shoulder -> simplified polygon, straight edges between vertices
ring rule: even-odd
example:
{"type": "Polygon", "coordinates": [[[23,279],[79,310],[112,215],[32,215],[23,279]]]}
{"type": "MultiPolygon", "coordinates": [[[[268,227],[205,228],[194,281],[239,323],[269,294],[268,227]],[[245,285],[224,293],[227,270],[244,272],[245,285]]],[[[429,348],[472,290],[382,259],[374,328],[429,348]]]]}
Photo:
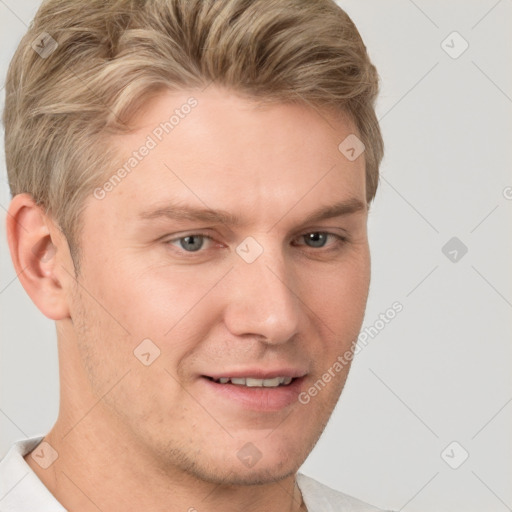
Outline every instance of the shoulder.
{"type": "Polygon", "coordinates": [[[303,474],[297,473],[297,483],[300,489],[305,503],[309,512],[384,512],[384,511],[366,503],[353,497],[331,488],[303,474]]]}
{"type": "Polygon", "coordinates": [[[23,476],[27,474],[27,470],[30,469],[23,457],[38,445],[42,439],[42,437],[35,437],[15,442],[10,448],[4,457],[0,461],[0,496],[2,491],[5,491],[5,487],[7,486],[14,476],[23,476]]]}
{"type": "Polygon", "coordinates": [[[66,512],[64,508],[59,504],[26,462],[24,456],[32,451],[42,440],[44,436],[38,436],[15,442],[6,454],[0,461],[0,489],[1,511],[6,512],[66,512]]]}

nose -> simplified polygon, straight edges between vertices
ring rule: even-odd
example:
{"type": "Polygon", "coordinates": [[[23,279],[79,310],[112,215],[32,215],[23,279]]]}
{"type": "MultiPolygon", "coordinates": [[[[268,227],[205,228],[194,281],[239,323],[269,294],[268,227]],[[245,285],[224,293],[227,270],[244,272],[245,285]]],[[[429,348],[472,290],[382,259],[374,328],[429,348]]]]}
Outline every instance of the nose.
{"type": "Polygon", "coordinates": [[[227,327],[232,334],[239,336],[252,336],[264,338],[265,343],[274,345],[284,343],[292,338],[298,332],[302,303],[296,291],[297,280],[293,275],[293,271],[280,254],[265,252],[255,261],[248,263],[241,258],[237,260],[226,285],[229,291],[227,295],[228,299],[225,309],[224,319],[227,327]]]}

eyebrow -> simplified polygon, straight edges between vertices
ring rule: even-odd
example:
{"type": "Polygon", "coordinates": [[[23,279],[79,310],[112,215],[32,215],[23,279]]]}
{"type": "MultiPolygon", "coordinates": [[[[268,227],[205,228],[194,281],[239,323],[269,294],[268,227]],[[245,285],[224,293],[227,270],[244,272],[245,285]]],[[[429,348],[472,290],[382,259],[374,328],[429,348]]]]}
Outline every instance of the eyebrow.
{"type": "MultiPolygon", "coordinates": [[[[228,211],[220,209],[199,208],[177,204],[168,203],[164,206],[142,212],[139,216],[142,220],[156,220],[161,218],[178,221],[194,221],[218,224],[224,224],[230,227],[237,227],[243,224],[242,219],[237,215],[228,211]]],[[[317,222],[323,220],[353,214],[358,212],[367,211],[367,204],[356,198],[352,198],[329,205],[323,206],[308,214],[304,221],[304,224],[317,222]]],[[[288,214],[295,207],[292,207],[282,218],[288,214]]]]}

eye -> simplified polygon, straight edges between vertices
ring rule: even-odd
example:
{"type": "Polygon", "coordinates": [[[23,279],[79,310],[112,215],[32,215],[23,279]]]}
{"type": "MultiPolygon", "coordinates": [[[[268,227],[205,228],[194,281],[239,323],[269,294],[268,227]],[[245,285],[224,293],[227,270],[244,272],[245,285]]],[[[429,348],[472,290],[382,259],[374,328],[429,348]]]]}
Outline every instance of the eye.
{"type": "Polygon", "coordinates": [[[325,247],[328,240],[334,238],[334,244],[338,243],[342,243],[347,240],[341,236],[330,233],[324,232],[312,232],[300,236],[299,239],[303,239],[305,243],[308,247],[315,248],[321,248],[325,247]]]}
{"type": "Polygon", "coordinates": [[[206,235],[200,234],[190,234],[188,235],[170,240],[167,243],[171,245],[179,244],[177,246],[187,252],[196,252],[203,248],[206,240],[213,240],[206,235]]]}

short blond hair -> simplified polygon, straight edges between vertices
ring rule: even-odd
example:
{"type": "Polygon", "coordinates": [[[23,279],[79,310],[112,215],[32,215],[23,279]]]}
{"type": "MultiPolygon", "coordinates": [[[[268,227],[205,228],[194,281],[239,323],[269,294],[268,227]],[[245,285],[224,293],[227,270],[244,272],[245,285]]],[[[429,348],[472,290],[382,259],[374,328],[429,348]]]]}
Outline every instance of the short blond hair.
{"type": "Polygon", "coordinates": [[[86,198],[112,168],[116,156],[109,144],[108,135],[128,130],[128,122],[148,99],[162,90],[201,89],[213,82],[262,102],[300,102],[349,114],[365,146],[367,202],[372,202],[378,186],[379,166],[383,156],[383,142],[374,106],[378,90],[378,75],[352,19],[332,0],[86,0],[47,0],[42,4],[13,58],[7,75],[4,117],[6,161],[11,194],[27,193],[52,216],[67,237],[73,255],[78,246],[80,214],[86,198]]]}

